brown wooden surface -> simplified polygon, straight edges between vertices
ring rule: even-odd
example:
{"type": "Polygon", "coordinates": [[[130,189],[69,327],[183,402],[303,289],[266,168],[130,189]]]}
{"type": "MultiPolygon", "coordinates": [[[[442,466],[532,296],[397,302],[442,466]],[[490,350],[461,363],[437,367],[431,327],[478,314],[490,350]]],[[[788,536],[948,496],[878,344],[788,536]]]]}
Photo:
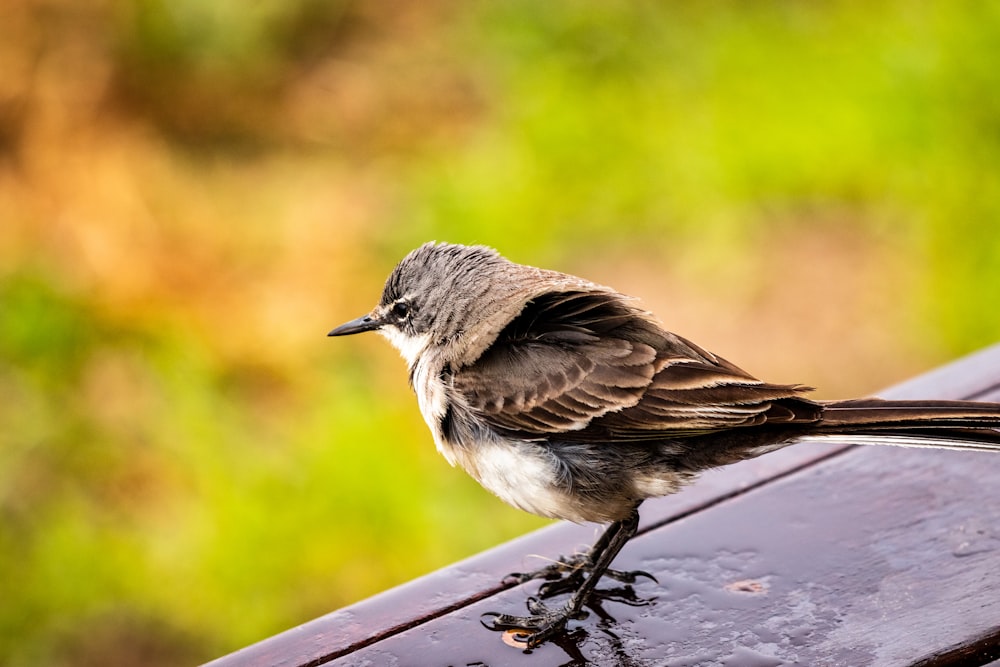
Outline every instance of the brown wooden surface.
{"type": "MultiPolygon", "coordinates": [[[[524,599],[538,588],[537,582],[509,588],[499,583],[506,572],[536,568],[544,562],[527,554],[555,557],[585,547],[595,536],[594,528],[560,523],[297,627],[210,663],[215,667],[238,665],[726,665],[984,665],[1000,663],[1000,455],[887,448],[837,448],[804,442],[792,448],[707,474],[697,485],[680,494],[643,504],[641,533],[620,553],[614,567],[652,571],[660,583],[643,581],[634,586],[635,602],[606,600],[585,619],[571,623],[567,636],[527,653],[503,644],[499,635],[480,627],[479,616],[488,610],[524,614],[524,599]]],[[[1000,346],[995,346],[883,393],[896,398],[969,398],[1000,401],[1000,346]]]]}

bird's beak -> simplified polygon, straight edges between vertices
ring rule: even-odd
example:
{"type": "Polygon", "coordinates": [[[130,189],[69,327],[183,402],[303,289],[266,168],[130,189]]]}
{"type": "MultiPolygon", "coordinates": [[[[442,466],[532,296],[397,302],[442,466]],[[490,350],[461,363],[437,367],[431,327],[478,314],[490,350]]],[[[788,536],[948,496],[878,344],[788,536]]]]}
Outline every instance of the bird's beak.
{"type": "Polygon", "coordinates": [[[327,336],[339,336],[355,334],[367,331],[378,330],[384,323],[370,314],[353,320],[339,326],[329,332],[327,336]]]}

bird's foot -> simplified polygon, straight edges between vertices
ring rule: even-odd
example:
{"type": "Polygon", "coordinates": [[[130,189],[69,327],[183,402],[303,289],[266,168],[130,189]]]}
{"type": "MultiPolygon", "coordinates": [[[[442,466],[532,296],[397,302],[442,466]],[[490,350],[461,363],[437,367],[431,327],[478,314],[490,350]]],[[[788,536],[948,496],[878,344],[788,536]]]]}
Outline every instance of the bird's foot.
{"type": "MultiPolygon", "coordinates": [[[[585,578],[585,574],[594,568],[588,554],[578,554],[568,558],[560,558],[549,565],[532,572],[524,573],[515,572],[504,577],[504,583],[518,584],[537,579],[547,580],[538,590],[539,597],[546,598],[574,591],[579,588],[585,578]]],[[[648,572],[639,570],[627,571],[615,570],[609,568],[601,575],[625,584],[634,584],[641,576],[656,582],[656,578],[648,572]]]]}
{"type": "Polygon", "coordinates": [[[494,612],[487,612],[482,615],[481,622],[487,629],[505,632],[515,644],[527,648],[535,648],[562,630],[570,618],[577,619],[587,616],[587,612],[574,607],[571,603],[559,609],[554,610],[549,608],[537,598],[529,597],[527,601],[530,616],[518,616],[494,612]]]}
{"type": "Polygon", "coordinates": [[[562,579],[565,574],[589,570],[589,554],[583,553],[567,557],[560,557],[546,566],[530,572],[514,572],[504,576],[503,583],[515,585],[538,579],[553,581],[562,579]]]}
{"type": "Polygon", "coordinates": [[[627,541],[636,534],[639,518],[636,505],[626,518],[613,522],[605,531],[588,553],[561,560],[533,573],[516,573],[507,577],[506,583],[521,583],[542,577],[547,582],[540,587],[540,596],[547,597],[563,592],[574,591],[569,600],[562,608],[555,610],[548,608],[539,598],[529,597],[527,604],[530,616],[516,616],[492,612],[483,614],[482,625],[492,630],[504,631],[504,640],[509,644],[530,649],[563,631],[568,620],[585,617],[584,606],[593,606],[591,596],[601,596],[595,586],[604,575],[625,583],[626,593],[631,593],[629,584],[641,576],[656,581],[654,576],[643,571],[626,572],[607,569],[609,565],[627,541]]]}
{"type": "MultiPolygon", "coordinates": [[[[585,578],[585,574],[590,568],[580,567],[561,579],[548,581],[540,586],[538,593],[541,598],[548,598],[577,590],[582,584],[585,578]]],[[[634,584],[641,576],[657,582],[656,578],[648,572],[639,570],[627,571],[615,570],[608,568],[600,577],[609,578],[624,584],[634,584]]]]}
{"type": "Polygon", "coordinates": [[[580,603],[575,595],[563,607],[553,610],[536,597],[529,597],[527,601],[529,616],[518,616],[494,612],[483,613],[481,623],[490,630],[504,632],[504,642],[514,647],[527,649],[534,648],[563,631],[568,620],[585,618],[590,614],[582,608],[585,606],[593,611],[602,619],[614,622],[614,618],[603,609],[603,602],[610,601],[622,603],[634,607],[650,605],[653,599],[637,597],[631,585],[627,584],[623,587],[610,589],[596,589],[580,603]]]}

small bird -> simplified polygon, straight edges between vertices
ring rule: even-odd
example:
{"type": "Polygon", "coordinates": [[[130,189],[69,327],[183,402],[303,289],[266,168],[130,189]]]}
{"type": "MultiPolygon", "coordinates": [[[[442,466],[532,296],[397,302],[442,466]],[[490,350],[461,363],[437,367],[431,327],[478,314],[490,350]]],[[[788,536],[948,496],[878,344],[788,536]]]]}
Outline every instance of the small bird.
{"type": "Polygon", "coordinates": [[[549,592],[573,592],[564,606],[552,609],[536,598],[528,598],[529,616],[488,613],[485,626],[514,633],[523,646],[535,647],[562,630],[569,619],[578,617],[602,575],[633,582],[640,573],[610,570],[611,562],[637,530],[641,502],[678,491],[703,471],[769,453],[805,438],[842,443],[926,447],[1000,452],[1000,404],[965,401],[809,400],[809,386],[762,382],[728,361],[667,330],[628,296],[578,277],[510,262],[490,247],[427,243],[409,253],[390,273],[378,304],[370,313],[331,330],[330,337],[378,330],[399,350],[409,367],[409,380],[439,453],[509,505],[547,518],[610,524],[589,551],[564,563],[518,577],[518,581],[553,576],[561,566],[573,573],[549,592]]]}

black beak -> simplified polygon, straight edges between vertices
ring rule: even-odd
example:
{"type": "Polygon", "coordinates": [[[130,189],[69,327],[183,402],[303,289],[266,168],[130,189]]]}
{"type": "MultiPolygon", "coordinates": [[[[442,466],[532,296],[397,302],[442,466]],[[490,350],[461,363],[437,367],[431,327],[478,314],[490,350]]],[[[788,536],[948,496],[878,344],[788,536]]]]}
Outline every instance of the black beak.
{"type": "Polygon", "coordinates": [[[382,326],[383,322],[369,315],[352,320],[335,328],[328,333],[328,336],[339,336],[355,334],[367,331],[376,330],[382,326]]]}

